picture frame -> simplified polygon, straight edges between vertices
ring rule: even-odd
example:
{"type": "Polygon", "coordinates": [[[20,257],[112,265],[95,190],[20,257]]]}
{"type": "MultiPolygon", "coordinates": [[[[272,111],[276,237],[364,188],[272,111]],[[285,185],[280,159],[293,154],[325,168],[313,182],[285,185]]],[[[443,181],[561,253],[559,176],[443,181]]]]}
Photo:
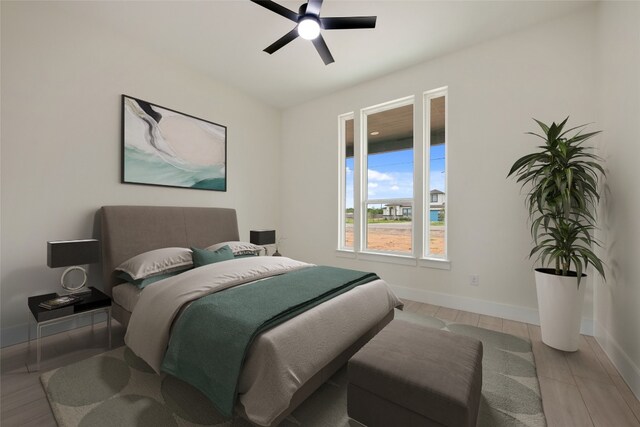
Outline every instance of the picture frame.
{"type": "Polygon", "coordinates": [[[123,94],[122,96],[121,183],[205,190],[227,192],[227,127],[223,125],[123,94]]]}

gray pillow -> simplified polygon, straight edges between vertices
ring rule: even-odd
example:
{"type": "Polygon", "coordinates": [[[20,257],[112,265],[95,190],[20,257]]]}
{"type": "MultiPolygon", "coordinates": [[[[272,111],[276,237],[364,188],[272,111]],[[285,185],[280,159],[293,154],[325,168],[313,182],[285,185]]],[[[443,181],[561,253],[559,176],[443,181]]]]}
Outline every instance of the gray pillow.
{"type": "Polygon", "coordinates": [[[141,289],[143,289],[147,286],[158,281],[162,280],[166,278],[172,277],[192,268],[187,266],[185,269],[176,270],[167,273],[163,273],[153,276],[142,279],[137,280],[133,279],[126,273],[121,271],[117,275],[117,277],[127,282],[132,284],[141,289]]]}
{"type": "Polygon", "coordinates": [[[264,248],[261,246],[255,245],[251,243],[238,241],[226,241],[228,242],[223,242],[212,245],[205,249],[211,251],[215,251],[225,246],[229,246],[236,257],[240,255],[259,255],[264,248]]]}
{"type": "Polygon", "coordinates": [[[173,247],[169,248],[165,248],[149,251],[135,256],[119,265],[116,270],[126,273],[134,280],[144,279],[150,277],[175,271],[184,269],[193,265],[192,255],[191,250],[186,248],[173,247]]]}

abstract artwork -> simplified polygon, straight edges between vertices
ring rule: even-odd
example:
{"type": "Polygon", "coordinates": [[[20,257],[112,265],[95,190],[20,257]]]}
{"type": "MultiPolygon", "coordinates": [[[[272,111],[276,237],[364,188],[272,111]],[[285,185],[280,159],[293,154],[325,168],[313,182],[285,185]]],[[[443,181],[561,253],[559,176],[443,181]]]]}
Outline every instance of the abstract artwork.
{"type": "Polygon", "coordinates": [[[221,125],[149,103],[142,100],[122,95],[122,183],[130,183],[222,191],[226,191],[226,127],[221,125]]]}

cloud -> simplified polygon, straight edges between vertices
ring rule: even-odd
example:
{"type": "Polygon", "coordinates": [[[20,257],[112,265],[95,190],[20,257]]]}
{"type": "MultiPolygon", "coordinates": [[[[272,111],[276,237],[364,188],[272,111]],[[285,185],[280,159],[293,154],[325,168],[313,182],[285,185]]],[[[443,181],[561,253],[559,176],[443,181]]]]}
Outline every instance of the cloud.
{"type": "Polygon", "coordinates": [[[390,190],[395,191],[397,191],[401,188],[399,187],[400,186],[394,185],[390,187],[390,190]]]}
{"type": "Polygon", "coordinates": [[[368,187],[370,188],[374,188],[378,187],[378,183],[373,182],[369,182],[371,183],[368,183],[368,187]]]}
{"type": "Polygon", "coordinates": [[[385,173],[383,173],[370,169],[368,169],[368,180],[371,181],[389,181],[393,180],[392,176],[385,173]]]}
{"type": "Polygon", "coordinates": [[[352,169],[351,168],[347,166],[346,169],[346,174],[349,175],[353,173],[352,169]]]}

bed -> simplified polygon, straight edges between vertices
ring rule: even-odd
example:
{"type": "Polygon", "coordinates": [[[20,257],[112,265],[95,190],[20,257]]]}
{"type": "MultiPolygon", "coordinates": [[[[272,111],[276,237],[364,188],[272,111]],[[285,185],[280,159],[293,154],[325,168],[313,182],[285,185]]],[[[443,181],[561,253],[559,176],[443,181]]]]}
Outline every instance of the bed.
{"type": "MultiPolygon", "coordinates": [[[[374,280],[315,307],[259,335],[249,349],[238,384],[238,396],[235,412],[257,425],[266,426],[278,424],[333,374],[362,346],[393,319],[393,309],[401,304],[382,280],[374,280]],[[284,351],[293,341],[300,351],[284,351]],[[321,328],[325,323],[334,332],[325,334],[321,328]]],[[[140,302],[152,291],[134,289],[116,276],[115,268],[130,258],[144,252],[166,247],[207,247],[215,243],[239,240],[236,211],[232,209],[215,208],[138,206],[104,206],[100,211],[104,291],[113,298],[112,316],[124,326],[128,328],[134,310],[138,319],[144,314],[145,304],[140,302]]],[[[133,329],[133,325],[127,332],[128,338],[133,329]]]]}

